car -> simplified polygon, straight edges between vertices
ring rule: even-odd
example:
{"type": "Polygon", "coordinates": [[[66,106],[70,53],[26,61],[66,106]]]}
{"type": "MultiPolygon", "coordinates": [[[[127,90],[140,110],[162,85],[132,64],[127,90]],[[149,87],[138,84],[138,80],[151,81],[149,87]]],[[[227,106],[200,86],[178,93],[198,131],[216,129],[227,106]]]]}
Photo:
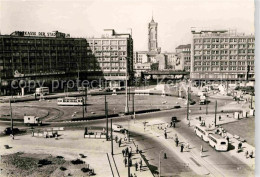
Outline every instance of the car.
{"type": "Polygon", "coordinates": [[[121,132],[123,133],[127,130],[126,129],[122,127],[124,126],[118,124],[113,124],[112,127],[113,131],[116,132],[121,132]]]}
{"type": "MultiPolygon", "coordinates": [[[[8,127],[2,132],[6,135],[10,135],[12,132],[12,131],[11,127],[8,127]]],[[[19,129],[17,128],[13,128],[13,131],[14,134],[19,133],[19,129]]]]}
{"type": "Polygon", "coordinates": [[[178,122],[177,117],[173,116],[172,118],[172,122],[177,122],[177,120],[178,122]]]}

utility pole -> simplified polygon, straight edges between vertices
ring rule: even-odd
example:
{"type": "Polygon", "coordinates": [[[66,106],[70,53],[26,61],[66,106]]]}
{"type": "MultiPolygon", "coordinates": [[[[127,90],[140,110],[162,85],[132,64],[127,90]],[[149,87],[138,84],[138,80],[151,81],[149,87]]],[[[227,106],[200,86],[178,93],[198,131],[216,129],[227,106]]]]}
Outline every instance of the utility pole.
{"type": "Polygon", "coordinates": [[[130,177],[130,162],[129,164],[130,157],[128,152],[128,177],[130,177]]]}
{"type": "Polygon", "coordinates": [[[83,118],[84,120],[84,111],[85,113],[84,106],[84,97],[82,97],[82,108],[83,118]]]}
{"type": "Polygon", "coordinates": [[[85,86],[85,111],[87,114],[87,92],[88,90],[85,86]]]}
{"type": "MultiPolygon", "coordinates": [[[[133,114],[132,112],[133,116],[135,116],[134,102],[134,93],[132,93],[132,106],[133,114]]],[[[134,118],[136,117],[132,117],[134,118]]]]}
{"type": "Polygon", "coordinates": [[[188,87],[187,98],[187,120],[189,120],[189,101],[190,99],[189,97],[190,93],[189,95],[190,89],[190,87],[188,87]]]}
{"type": "Polygon", "coordinates": [[[215,126],[216,128],[217,115],[217,99],[215,102],[215,126]]]}
{"type": "Polygon", "coordinates": [[[128,67],[127,69],[128,65],[127,62],[127,58],[125,58],[126,60],[126,81],[125,88],[126,86],[125,90],[126,98],[125,113],[129,113],[128,102],[128,67]]]}
{"type": "Polygon", "coordinates": [[[206,104],[205,102],[206,106],[206,116],[208,113],[208,100],[206,95],[206,104]]]}
{"type": "Polygon", "coordinates": [[[11,127],[12,135],[14,135],[13,130],[13,121],[12,112],[11,99],[9,99],[10,107],[10,111],[11,123],[11,127]]]}
{"type": "Polygon", "coordinates": [[[112,123],[112,117],[111,119],[111,154],[113,157],[113,136],[112,123]]]}
{"type": "Polygon", "coordinates": [[[106,94],[105,97],[105,109],[106,123],[106,139],[108,142],[108,118],[107,111],[107,107],[106,94]]]}

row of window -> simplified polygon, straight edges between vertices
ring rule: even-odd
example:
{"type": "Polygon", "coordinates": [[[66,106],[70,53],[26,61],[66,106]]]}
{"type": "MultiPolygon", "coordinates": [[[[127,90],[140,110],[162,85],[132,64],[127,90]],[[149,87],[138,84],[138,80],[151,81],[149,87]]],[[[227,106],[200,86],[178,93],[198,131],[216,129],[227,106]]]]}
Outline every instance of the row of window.
{"type": "MultiPolygon", "coordinates": [[[[239,67],[233,66],[228,66],[230,67],[226,66],[222,66],[220,67],[194,67],[194,71],[246,71],[246,68],[248,67],[242,66],[237,66],[239,67]]],[[[253,71],[255,69],[252,67],[249,68],[253,71]]]]}
{"type": "Polygon", "coordinates": [[[194,39],[194,43],[212,43],[210,42],[215,43],[235,43],[239,42],[240,43],[244,43],[248,42],[250,43],[254,43],[255,39],[256,38],[205,38],[203,39],[194,39]]]}
{"type": "Polygon", "coordinates": [[[240,45],[235,44],[231,44],[215,45],[217,44],[213,45],[207,44],[209,45],[203,44],[205,45],[199,44],[201,45],[195,44],[197,45],[194,45],[195,50],[204,49],[234,49],[239,48],[239,49],[243,48],[247,48],[251,49],[255,48],[255,45],[253,44],[238,44],[240,45]]]}
{"type": "Polygon", "coordinates": [[[125,40],[93,40],[95,41],[88,40],[88,42],[91,46],[94,45],[102,45],[100,44],[105,45],[126,45],[127,43],[127,41],[125,40]]]}
{"type": "Polygon", "coordinates": [[[203,51],[199,50],[194,52],[195,55],[203,55],[201,54],[208,55],[221,55],[219,54],[225,55],[232,54],[230,55],[243,54],[254,54],[254,49],[250,49],[246,50],[245,49],[242,49],[238,50],[211,50],[205,51],[205,50],[203,51]]]}
{"type": "Polygon", "coordinates": [[[241,60],[239,59],[244,60],[248,59],[250,60],[254,60],[254,55],[241,55],[239,56],[228,56],[230,57],[226,56],[202,56],[204,57],[200,56],[194,56],[194,60],[199,60],[203,59],[208,60],[213,59],[220,60],[224,59],[225,60],[229,60],[227,59],[234,60],[238,59],[241,60]]]}

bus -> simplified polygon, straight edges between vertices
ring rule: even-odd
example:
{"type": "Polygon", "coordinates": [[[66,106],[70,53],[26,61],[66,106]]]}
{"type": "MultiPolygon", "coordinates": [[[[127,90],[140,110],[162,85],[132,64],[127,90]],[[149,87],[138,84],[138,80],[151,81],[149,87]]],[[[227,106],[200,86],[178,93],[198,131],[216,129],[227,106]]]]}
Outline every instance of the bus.
{"type": "Polygon", "coordinates": [[[40,88],[36,88],[35,94],[38,95],[45,95],[49,94],[49,88],[47,87],[38,87],[40,88]]]}
{"type": "Polygon", "coordinates": [[[198,136],[203,140],[206,142],[208,142],[208,135],[214,131],[209,130],[205,127],[204,127],[197,125],[194,127],[194,130],[197,135],[198,136]]]}
{"type": "Polygon", "coordinates": [[[73,97],[66,97],[62,98],[58,98],[57,100],[57,104],[60,106],[77,106],[81,105],[81,107],[84,103],[84,99],[83,98],[73,97]]]}
{"type": "Polygon", "coordinates": [[[210,146],[211,146],[217,151],[227,151],[228,149],[228,141],[224,138],[221,136],[217,134],[210,133],[208,137],[209,142],[210,146]]]}

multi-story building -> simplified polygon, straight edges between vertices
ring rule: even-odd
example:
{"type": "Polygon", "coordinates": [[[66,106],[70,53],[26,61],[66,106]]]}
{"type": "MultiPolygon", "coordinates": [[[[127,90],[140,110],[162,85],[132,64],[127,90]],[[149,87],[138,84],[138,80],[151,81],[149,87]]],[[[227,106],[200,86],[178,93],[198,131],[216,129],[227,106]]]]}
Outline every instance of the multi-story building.
{"type": "Polygon", "coordinates": [[[200,31],[192,30],[193,37],[191,47],[191,80],[219,80],[238,81],[253,80],[255,79],[254,66],[255,52],[254,54],[255,46],[255,39],[254,35],[250,35],[238,34],[234,31],[218,30],[220,31],[212,31],[208,30],[206,31],[198,30],[200,31]]]}
{"type": "Polygon", "coordinates": [[[167,64],[166,69],[173,70],[183,70],[183,64],[179,57],[176,53],[172,52],[164,52],[164,53],[166,57],[167,64]]]}
{"type": "Polygon", "coordinates": [[[177,47],[176,48],[176,53],[180,61],[181,65],[180,69],[182,70],[189,71],[190,71],[191,61],[191,54],[190,50],[191,48],[191,44],[186,44],[188,45],[180,45],[177,47]]]}
{"type": "Polygon", "coordinates": [[[118,34],[113,30],[110,31],[113,33],[105,35],[100,38],[88,38],[87,41],[90,49],[95,57],[99,70],[102,71],[104,78],[108,83],[110,87],[117,87],[122,86],[125,80],[133,77],[133,42],[131,34],[118,34]]]}
{"type": "Polygon", "coordinates": [[[30,80],[36,80],[43,83],[46,86],[52,87],[52,81],[55,80],[59,81],[71,79],[76,80],[79,76],[81,80],[86,78],[88,69],[94,65],[95,61],[88,61],[89,56],[91,56],[91,52],[87,50],[87,43],[86,39],[80,38],[70,38],[69,34],[61,33],[57,31],[48,33],[40,32],[39,33],[33,32],[16,31],[9,35],[0,35],[0,82],[1,80],[0,89],[0,95],[16,94],[22,91],[20,89],[11,88],[11,83],[19,83],[22,79],[25,85],[30,80]]]}
{"type": "Polygon", "coordinates": [[[141,77],[141,73],[146,71],[150,71],[151,69],[151,67],[152,63],[135,63],[134,67],[135,73],[135,77],[141,77]]]}
{"type": "Polygon", "coordinates": [[[138,52],[134,52],[134,63],[145,63],[150,62],[148,56],[147,51],[136,51],[138,52]]]}

